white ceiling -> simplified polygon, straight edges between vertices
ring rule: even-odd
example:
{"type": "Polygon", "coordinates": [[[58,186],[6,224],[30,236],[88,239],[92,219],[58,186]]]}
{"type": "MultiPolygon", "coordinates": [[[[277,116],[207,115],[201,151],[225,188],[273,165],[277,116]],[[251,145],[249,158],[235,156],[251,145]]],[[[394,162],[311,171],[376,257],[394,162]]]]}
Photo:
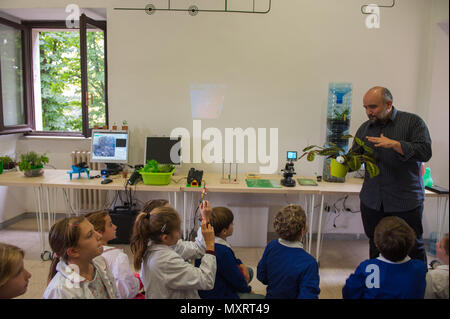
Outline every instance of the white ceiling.
{"type": "MultiPolygon", "coordinates": [[[[5,13],[1,16],[9,16],[18,20],[60,20],[64,21],[71,13],[70,11],[66,13],[65,8],[33,8],[19,9],[1,9],[0,13],[5,13]]],[[[83,13],[87,16],[95,20],[99,20],[103,21],[106,20],[106,8],[80,8],[80,14],[83,13]]]]}

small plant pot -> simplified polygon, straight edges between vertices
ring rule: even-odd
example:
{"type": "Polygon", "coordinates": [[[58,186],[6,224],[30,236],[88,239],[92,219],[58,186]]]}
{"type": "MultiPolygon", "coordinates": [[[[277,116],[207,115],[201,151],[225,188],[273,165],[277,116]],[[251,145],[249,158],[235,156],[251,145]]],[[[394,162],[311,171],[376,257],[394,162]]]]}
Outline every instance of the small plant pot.
{"type": "Polygon", "coordinates": [[[112,125],[112,130],[117,130],[118,128],[118,126],[116,125],[112,125]]]}
{"type": "Polygon", "coordinates": [[[128,130],[128,126],[126,125],[122,125],[121,129],[123,130],[121,131],[127,131],[128,130]]]}
{"type": "Polygon", "coordinates": [[[345,165],[338,163],[334,157],[331,161],[330,168],[330,173],[332,176],[341,178],[345,177],[348,171],[348,167],[345,165]]]}
{"type": "Polygon", "coordinates": [[[36,168],[38,169],[33,169],[25,171],[24,174],[25,176],[30,177],[35,177],[42,176],[44,172],[43,168],[36,168]]]}

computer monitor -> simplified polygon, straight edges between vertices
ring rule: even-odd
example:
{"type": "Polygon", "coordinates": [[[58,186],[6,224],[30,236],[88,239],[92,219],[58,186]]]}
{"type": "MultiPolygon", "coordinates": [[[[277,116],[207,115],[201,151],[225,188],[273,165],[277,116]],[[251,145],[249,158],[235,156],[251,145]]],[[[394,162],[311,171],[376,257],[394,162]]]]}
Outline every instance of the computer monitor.
{"type": "Polygon", "coordinates": [[[287,151],[287,160],[292,161],[297,161],[297,151],[287,151]]]}
{"type": "Polygon", "coordinates": [[[91,147],[91,162],[114,163],[122,163],[126,164],[128,161],[129,137],[128,131],[119,131],[97,130],[92,130],[91,147]]]}
{"type": "Polygon", "coordinates": [[[176,138],[166,137],[146,137],[144,164],[151,160],[156,160],[160,164],[164,164],[181,165],[181,136],[176,138]]]}

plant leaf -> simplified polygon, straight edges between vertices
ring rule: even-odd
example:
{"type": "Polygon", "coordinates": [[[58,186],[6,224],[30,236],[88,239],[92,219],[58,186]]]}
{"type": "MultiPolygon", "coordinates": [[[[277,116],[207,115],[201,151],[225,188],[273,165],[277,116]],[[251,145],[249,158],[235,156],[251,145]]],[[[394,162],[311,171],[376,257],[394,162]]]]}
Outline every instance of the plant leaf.
{"type": "Polygon", "coordinates": [[[354,141],[359,145],[361,146],[365,145],[363,141],[357,137],[354,137],[354,141]]]}
{"type": "Polygon", "coordinates": [[[302,150],[302,152],[306,152],[310,150],[315,147],[320,148],[320,147],[315,145],[311,145],[306,147],[302,150]]]}
{"type": "Polygon", "coordinates": [[[348,158],[347,164],[351,171],[357,171],[361,166],[361,161],[358,156],[350,156],[352,157],[348,158]]]}
{"type": "Polygon", "coordinates": [[[343,139],[349,139],[353,137],[352,135],[348,134],[346,135],[344,135],[339,138],[343,139]]]}
{"type": "Polygon", "coordinates": [[[307,156],[307,160],[309,161],[313,161],[315,158],[315,151],[310,151],[307,156]]]}
{"type": "Polygon", "coordinates": [[[367,161],[365,164],[365,167],[370,176],[370,178],[372,178],[378,175],[379,175],[379,170],[378,166],[374,164],[371,162],[367,161]]]}
{"type": "Polygon", "coordinates": [[[362,146],[367,153],[372,154],[374,153],[373,149],[370,147],[364,144],[363,146],[362,144],[362,146]]]}

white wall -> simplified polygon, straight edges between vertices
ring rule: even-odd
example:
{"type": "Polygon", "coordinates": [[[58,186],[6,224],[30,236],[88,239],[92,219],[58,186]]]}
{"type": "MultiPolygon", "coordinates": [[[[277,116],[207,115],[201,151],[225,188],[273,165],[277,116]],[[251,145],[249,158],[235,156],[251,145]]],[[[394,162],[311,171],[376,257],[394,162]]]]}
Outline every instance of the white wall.
{"type": "MultiPolygon", "coordinates": [[[[0,223],[19,215],[25,210],[25,204],[20,195],[21,194],[20,189],[3,186],[0,186],[0,223]]],[[[19,137],[19,134],[14,134],[12,135],[0,135],[0,156],[9,156],[14,159],[15,159],[17,141],[19,137]]]]}
{"type": "MultiPolygon", "coordinates": [[[[76,1],[82,8],[106,7],[108,26],[108,86],[110,122],[128,120],[132,136],[131,164],[141,163],[144,151],[144,136],[168,134],[176,127],[185,127],[192,133],[189,89],[191,84],[225,84],[227,88],[222,115],[217,119],[202,120],[202,128],[217,127],[223,132],[225,128],[278,128],[279,139],[278,154],[278,170],[284,167],[285,152],[289,149],[301,149],[310,143],[321,144],[325,141],[325,124],[328,82],[353,82],[353,101],[351,133],[355,133],[358,127],[367,118],[361,105],[364,93],[375,84],[389,87],[394,96],[394,104],[401,110],[425,114],[428,108],[420,99],[432,90],[423,85],[423,75],[430,73],[430,28],[434,24],[432,10],[447,5],[448,1],[409,0],[397,2],[394,8],[381,8],[381,26],[378,30],[365,28],[365,16],[360,12],[361,1],[309,0],[294,0],[272,1],[272,11],[266,15],[202,13],[192,17],[186,13],[158,12],[150,16],[142,12],[113,10],[114,7],[125,7],[124,1],[98,1],[76,1]]],[[[78,142],[20,139],[17,144],[20,150],[41,148],[49,153],[51,162],[63,169],[65,156],[78,142]]],[[[54,0],[44,0],[36,4],[23,0],[3,0],[0,8],[61,7],[61,2],[54,0]]],[[[303,160],[295,164],[298,176],[321,172],[322,160],[311,163],[303,160]]],[[[346,218],[341,230],[359,234],[362,230],[359,213],[346,218]]],[[[221,164],[187,165],[182,168],[186,171],[191,167],[202,167],[206,172],[221,171],[221,164]]],[[[220,6],[224,1],[195,1],[200,9],[220,6]]],[[[253,1],[228,1],[233,8],[248,9],[253,1]]],[[[240,172],[257,171],[259,164],[244,164],[239,167],[240,172]]],[[[144,7],[149,1],[126,1],[128,7],[144,7]]],[[[191,3],[185,0],[171,1],[172,7],[188,7],[191,3]]],[[[156,7],[166,7],[167,1],[153,1],[156,7]]],[[[448,136],[448,131],[437,130],[436,136],[448,136]]],[[[264,0],[256,0],[259,8],[264,6],[264,0]]],[[[348,203],[357,207],[357,198],[348,203]]],[[[279,205],[284,205],[284,200],[275,198],[279,205]]],[[[246,214],[243,207],[239,213],[246,214]]]]}

